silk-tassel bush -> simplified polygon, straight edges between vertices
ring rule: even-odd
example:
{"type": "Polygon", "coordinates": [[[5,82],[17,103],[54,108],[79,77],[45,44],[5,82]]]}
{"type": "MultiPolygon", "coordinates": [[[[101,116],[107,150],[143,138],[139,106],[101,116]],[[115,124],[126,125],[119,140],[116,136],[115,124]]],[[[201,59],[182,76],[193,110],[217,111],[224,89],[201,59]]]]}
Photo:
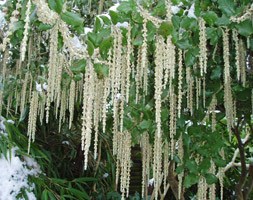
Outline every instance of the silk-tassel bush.
{"type": "Polygon", "coordinates": [[[193,115],[193,93],[194,83],[194,79],[192,78],[191,69],[189,66],[187,69],[186,67],[186,75],[187,91],[187,107],[189,110],[191,115],[193,115]]]}
{"type": "Polygon", "coordinates": [[[207,43],[206,32],[205,20],[202,18],[200,18],[199,21],[199,27],[200,31],[199,35],[199,43],[200,53],[199,57],[200,73],[202,77],[207,71],[207,46],[206,48],[207,43]]]}
{"type": "Polygon", "coordinates": [[[69,129],[70,129],[72,124],[74,113],[75,96],[75,92],[76,84],[74,80],[71,80],[69,91],[69,114],[70,112],[69,121],[69,129]]]}
{"type": "Polygon", "coordinates": [[[147,50],[147,46],[148,48],[147,41],[147,20],[148,19],[144,18],[143,23],[143,31],[142,29],[143,42],[141,50],[141,67],[140,65],[142,74],[141,78],[142,76],[143,78],[143,89],[145,94],[147,94],[147,90],[148,82],[147,84],[148,78],[148,67],[147,50]]]}
{"type": "Polygon", "coordinates": [[[129,132],[125,131],[125,132],[119,134],[119,137],[122,137],[118,140],[122,141],[119,143],[121,144],[118,148],[122,149],[121,150],[121,155],[117,155],[120,162],[120,169],[121,173],[120,177],[120,189],[122,197],[122,200],[129,196],[130,177],[131,159],[131,135],[129,132]]]}
{"type": "Polygon", "coordinates": [[[131,38],[131,27],[132,26],[128,25],[127,32],[127,43],[126,60],[126,79],[125,83],[126,97],[126,103],[128,103],[129,99],[130,82],[130,77],[132,69],[131,68],[132,65],[131,60],[131,56],[133,52],[133,50],[131,38]]]}
{"type": "Polygon", "coordinates": [[[13,11],[11,15],[8,29],[3,39],[3,43],[1,44],[0,45],[0,50],[4,51],[5,53],[6,49],[6,48],[10,42],[10,38],[12,35],[15,29],[15,24],[18,20],[18,17],[20,13],[20,8],[22,8],[21,1],[22,0],[18,0],[16,3],[16,7],[14,11],[13,11]]]}
{"type": "Polygon", "coordinates": [[[144,133],[141,138],[140,144],[141,148],[142,156],[142,195],[141,193],[142,198],[146,197],[147,195],[148,180],[149,180],[150,167],[152,154],[152,147],[150,143],[149,142],[149,135],[148,133],[144,133]]]}
{"type": "Polygon", "coordinates": [[[155,101],[156,119],[157,133],[158,137],[161,137],[161,99],[162,91],[163,69],[163,64],[162,60],[163,56],[163,48],[162,50],[163,44],[163,38],[159,36],[158,35],[156,41],[155,60],[155,95],[154,97],[155,101]]]}
{"type": "MultiPolygon", "coordinates": [[[[212,184],[210,185],[209,186],[209,200],[216,200],[216,184],[212,184]]],[[[215,174],[216,172],[216,167],[214,162],[213,161],[212,159],[211,162],[210,173],[215,174]]]]}
{"type": "Polygon", "coordinates": [[[30,103],[30,107],[28,123],[28,129],[27,134],[29,139],[28,146],[28,155],[30,151],[31,140],[33,143],[35,139],[36,126],[38,110],[38,104],[39,106],[38,100],[39,102],[39,96],[37,91],[35,91],[32,93],[32,97],[30,103]]]}
{"type": "Polygon", "coordinates": [[[162,182],[163,175],[162,174],[162,150],[163,146],[162,141],[162,137],[158,135],[157,131],[155,135],[154,147],[153,152],[154,150],[153,159],[153,171],[154,185],[155,199],[157,200],[158,198],[158,194],[160,187],[160,186],[162,182]]]}
{"type": "Polygon", "coordinates": [[[107,105],[103,105],[102,102],[101,97],[102,97],[104,92],[103,89],[103,85],[104,81],[101,79],[96,78],[95,82],[94,101],[93,118],[93,125],[95,134],[94,139],[94,159],[98,158],[97,157],[97,151],[98,141],[99,127],[99,123],[101,119],[102,111],[102,106],[106,106],[107,105]]]}
{"type": "Polygon", "coordinates": [[[27,48],[28,35],[29,27],[30,20],[31,8],[31,0],[30,0],[27,2],[26,9],[25,25],[24,28],[24,36],[21,43],[20,50],[21,56],[20,54],[21,60],[22,61],[24,61],[25,57],[26,50],[27,48]]]}
{"type": "Polygon", "coordinates": [[[229,54],[229,33],[227,27],[223,32],[223,51],[224,69],[224,101],[226,116],[227,122],[227,126],[229,133],[229,137],[231,141],[231,133],[233,126],[234,115],[232,90],[231,87],[230,69],[229,54]]]}
{"type": "Polygon", "coordinates": [[[82,118],[82,124],[81,143],[81,147],[84,152],[84,167],[85,171],[87,169],[88,159],[88,154],[91,142],[92,124],[92,112],[94,108],[93,106],[94,104],[94,90],[95,84],[96,74],[94,70],[93,65],[89,59],[87,62],[87,64],[85,76],[85,82],[83,86],[83,106],[82,111],[83,109],[82,118]]]}
{"type": "Polygon", "coordinates": [[[47,96],[46,109],[46,120],[47,124],[49,120],[49,115],[50,105],[54,98],[55,93],[55,83],[57,79],[58,72],[57,67],[57,59],[58,49],[57,51],[58,43],[58,23],[56,23],[52,29],[50,31],[49,51],[49,61],[48,66],[49,70],[48,79],[47,96]]]}
{"type": "Polygon", "coordinates": [[[169,173],[169,161],[170,153],[169,144],[167,140],[166,139],[164,143],[163,154],[163,181],[164,191],[168,190],[167,189],[168,183],[167,185],[167,180],[169,173]]]}
{"type": "Polygon", "coordinates": [[[181,113],[182,100],[183,96],[183,90],[182,86],[183,82],[183,58],[182,51],[180,48],[178,51],[178,99],[177,110],[178,116],[180,119],[181,113]]]}

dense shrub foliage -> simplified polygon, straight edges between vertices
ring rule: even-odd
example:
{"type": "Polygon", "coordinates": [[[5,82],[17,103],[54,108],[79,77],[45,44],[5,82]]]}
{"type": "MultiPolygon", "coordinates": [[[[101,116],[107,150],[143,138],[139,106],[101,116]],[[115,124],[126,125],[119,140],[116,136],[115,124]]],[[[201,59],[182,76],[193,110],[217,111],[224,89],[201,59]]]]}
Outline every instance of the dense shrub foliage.
{"type": "Polygon", "coordinates": [[[40,199],[116,199],[120,198],[147,199],[248,199],[252,198],[253,176],[252,150],[253,118],[253,5],[250,0],[236,1],[228,0],[206,1],[148,0],[115,2],[111,1],[23,0],[15,0],[4,3],[2,10],[6,23],[1,26],[1,38],[0,114],[15,121],[14,125],[8,124],[9,140],[19,146],[23,153],[27,152],[40,164],[43,174],[30,180],[35,183],[35,195],[40,199]]]}

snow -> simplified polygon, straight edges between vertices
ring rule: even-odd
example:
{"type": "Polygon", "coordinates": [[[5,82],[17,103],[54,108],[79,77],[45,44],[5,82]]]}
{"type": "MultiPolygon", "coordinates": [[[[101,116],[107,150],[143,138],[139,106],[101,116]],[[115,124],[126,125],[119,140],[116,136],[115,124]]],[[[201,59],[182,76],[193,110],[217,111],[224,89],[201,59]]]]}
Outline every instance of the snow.
{"type": "Polygon", "coordinates": [[[119,21],[116,25],[116,27],[122,28],[120,27],[127,28],[129,24],[127,23],[129,22],[125,22],[121,23],[119,21]]]}
{"type": "MultiPolygon", "coordinates": [[[[16,154],[18,147],[13,147],[7,150],[7,154],[6,158],[3,154],[0,154],[0,200],[15,200],[18,198],[16,197],[21,191],[21,189],[25,191],[27,195],[29,200],[37,200],[33,192],[32,192],[34,188],[34,184],[29,183],[28,178],[30,176],[36,176],[41,172],[38,163],[32,158],[26,156],[22,156],[22,158],[16,154]]],[[[15,123],[11,120],[7,120],[0,116],[0,137],[7,137],[7,134],[5,130],[4,122],[11,123],[15,123]]]]}
{"type": "Polygon", "coordinates": [[[85,35],[88,34],[88,33],[93,31],[93,29],[89,27],[84,27],[84,33],[85,35]]]}
{"type": "Polygon", "coordinates": [[[0,9],[0,28],[1,30],[4,25],[6,21],[5,20],[5,15],[0,9]]]}
{"type": "Polygon", "coordinates": [[[115,11],[116,13],[118,6],[119,8],[120,3],[118,3],[114,4],[111,8],[110,6],[109,11],[115,11]]]}
{"type": "Polygon", "coordinates": [[[42,85],[37,82],[36,83],[36,91],[40,92],[41,94],[42,90],[42,85]]]}
{"type": "Polygon", "coordinates": [[[196,19],[197,18],[195,14],[195,4],[193,3],[188,11],[188,15],[186,15],[190,18],[195,18],[196,19]]]}

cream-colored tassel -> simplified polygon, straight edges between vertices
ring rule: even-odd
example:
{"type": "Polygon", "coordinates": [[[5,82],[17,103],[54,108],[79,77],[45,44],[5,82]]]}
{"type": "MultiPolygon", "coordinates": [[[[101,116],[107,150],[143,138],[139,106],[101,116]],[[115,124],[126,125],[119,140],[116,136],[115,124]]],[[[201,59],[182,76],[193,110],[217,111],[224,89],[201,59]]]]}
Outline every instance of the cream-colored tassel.
{"type": "Polygon", "coordinates": [[[30,151],[31,140],[33,143],[35,139],[36,126],[38,110],[38,104],[39,96],[37,92],[38,91],[34,91],[32,95],[31,101],[30,103],[30,107],[28,123],[28,129],[27,134],[29,138],[28,147],[28,155],[30,151]]]}

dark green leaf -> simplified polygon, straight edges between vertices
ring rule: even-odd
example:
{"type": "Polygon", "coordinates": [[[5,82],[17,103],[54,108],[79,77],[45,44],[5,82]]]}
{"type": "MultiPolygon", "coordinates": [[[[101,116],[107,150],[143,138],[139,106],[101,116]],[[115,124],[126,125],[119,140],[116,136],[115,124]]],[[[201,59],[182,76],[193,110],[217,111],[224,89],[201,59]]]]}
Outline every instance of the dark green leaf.
{"type": "Polygon", "coordinates": [[[94,51],[94,47],[93,43],[89,40],[85,41],[87,42],[87,47],[88,53],[91,57],[93,55],[94,51]]]}
{"type": "Polygon", "coordinates": [[[167,36],[172,34],[173,30],[173,25],[171,23],[163,22],[160,26],[158,30],[158,34],[162,35],[165,39],[167,36]]]}
{"type": "Polygon", "coordinates": [[[218,179],[214,174],[208,173],[204,175],[204,176],[206,180],[207,184],[210,184],[208,185],[216,183],[218,180],[218,179]]]}
{"type": "Polygon", "coordinates": [[[218,17],[216,13],[212,11],[208,11],[204,13],[203,16],[204,20],[210,25],[212,25],[217,21],[218,17]]]}
{"type": "Polygon", "coordinates": [[[229,15],[229,17],[234,15],[235,13],[235,6],[234,1],[230,0],[218,0],[219,7],[228,17],[229,15]]]}
{"type": "Polygon", "coordinates": [[[48,4],[50,8],[51,9],[55,11],[60,14],[62,11],[63,4],[63,0],[48,0],[48,4]]]}
{"type": "Polygon", "coordinates": [[[197,183],[198,183],[199,177],[195,174],[190,173],[190,174],[187,175],[184,180],[184,185],[187,189],[188,188],[197,183]]]}
{"type": "Polygon", "coordinates": [[[68,24],[68,25],[75,26],[81,26],[83,25],[83,21],[84,21],[80,16],[80,15],[76,13],[70,12],[66,11],[68,12],[65,12],[60,15],[62,20],[68,24]]]}
{"type": "Polygon", "coordinates": [[[253,25],[252,20],[246,20],[236,25],[236,27],[238,30],[239,34],[240,34],[246,37],[250,36],[253,32],[253,25]]]}

